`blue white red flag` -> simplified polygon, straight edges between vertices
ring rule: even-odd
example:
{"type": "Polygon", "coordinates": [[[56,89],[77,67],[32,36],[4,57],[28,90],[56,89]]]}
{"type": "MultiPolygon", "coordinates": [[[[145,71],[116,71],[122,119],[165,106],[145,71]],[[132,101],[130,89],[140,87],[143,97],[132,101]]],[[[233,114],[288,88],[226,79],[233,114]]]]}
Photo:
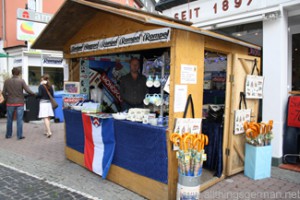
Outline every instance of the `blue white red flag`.
{"type": "Polygon", "coordinates": [[[82,114],[83,125],[84,129],[85,140],[84,145],[84,160],[86,168],[100,175],[105,179],[107,175],[113,158],[115,146],[114,130],[113,121],[112,119],[102,119],[97,117],[93,117],[85,114],[82,114]]]}

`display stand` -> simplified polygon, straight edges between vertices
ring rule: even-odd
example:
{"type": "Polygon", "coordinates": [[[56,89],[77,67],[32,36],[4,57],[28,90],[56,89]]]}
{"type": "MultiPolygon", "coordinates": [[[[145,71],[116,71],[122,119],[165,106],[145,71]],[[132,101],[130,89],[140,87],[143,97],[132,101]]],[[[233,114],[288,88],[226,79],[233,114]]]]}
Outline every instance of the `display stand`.
{"type": "Polygon", "coordinates": [[[271,169],[272,151],[272,147],[271,145],[265,146],[254,146],[247,143],[246,142],[245,149],[246,147],[245,153],[246,151],[245,160],[245,168],[244,173],[246,176],[255,180],[272,177],[271,176],[271,169]]]}
{"type": "MultiPolygon", "coordinates": [[[[109,2],[100,0],[77,0],[75,1],[66,1],[34,43],[33,48],[40,49],[59,50],[63,52],[69,68],[69,81],[79,81],[80,67],[80,58],[85,58],[104,55],[131,53],[167,50],[170,54],[170,75],[169,120],[167,129],[164,135],[166,139],[165,148],[167,155],[167,183],[163,183],[136,173],[113,164],[109,170],[108,179],[149,199],[175,199],[178,179],[177,162],[176,156],[168,139],[174,127],[174,119],[181,117],[184,113],[180,109],[180,104],[175,105],[176,85],[184,85],[187,89],[184,99],[191,93],[195,104],[195,118],[202,117],[204,59],[204,50],[219,50],[230,57],[227,70],[234,74],[228,74],[227,80],[226,101],[224,129],[223,152],[223,157],[230,156],[225,154],[227,148],[231,149],[230,159],[223,159],[224,170],[220,178],[213,179],[201,185],[201,191],[222,180],[227,175],[237,173],[243,170],[243,162],[239,160],[244,156],[243,150],[237,152],[244,144],[244,140],[232,137],[232,113],[236,106],[238,97],[240,91],[235,91],[237,87],[244,87],[244,81],[230,82],[229,76],[235,74],[242,69],[239,59],[245,59],[246,63],[252,61],[253,57],[247,56],[248,48],[261,49],[257,46],[214,33],[191,27],[189,22],[185,22],[147,13],[109,2]],[[195,71],[191,72],[195,81],[191,83],[182,83],[182,77],[186,75],[180,70],[187,65],[195,66],[195,71]],[[127,38],[131,43],[120,43],[120,38],[127,38]],[[240,68],[233,71],[233,66],[240,68]],[[142,37],[136,39],[137,34],[142,37]]],[[[66,145],[65,151],[66,157],[72,161],[84,166],[83,154],[77,150],[66,145]]],[[[253,105],[254,115],[257,105],[253,105]]],[[[239,76],[236,76],[234,80],[238,80],[239,76]]],[[[185,102],[181,102],[184,107],[185,102]]]]}

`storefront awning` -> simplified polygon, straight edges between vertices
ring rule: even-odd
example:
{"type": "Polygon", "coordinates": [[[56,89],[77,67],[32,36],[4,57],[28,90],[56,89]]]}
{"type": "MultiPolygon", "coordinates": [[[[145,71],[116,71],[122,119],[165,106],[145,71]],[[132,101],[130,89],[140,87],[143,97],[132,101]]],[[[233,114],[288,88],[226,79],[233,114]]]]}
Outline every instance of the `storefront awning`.
{"type": "Polygon", "coordinates": [[[3,58],[12,57],[4,53],[0,53],[0,58],[3,58]]]}
{"type": "Polygon", "coordinates": [[[173,28],[192,32],[220,39],[245,46],[256,49],[261,49],[258,46],[212,32],[194,27],[192,27],[190,22],[182,21],[167,17],[149,13],[126,6],[115,3],[102,0],[67,0],[45,28],[32,46],[33,49],[41,49],[62,51],[64,46],[80,29],[86,23],[95,15],[99,13],[108,13],[130,19],[139,23],[157,25],[157,26],[173,28]]]}

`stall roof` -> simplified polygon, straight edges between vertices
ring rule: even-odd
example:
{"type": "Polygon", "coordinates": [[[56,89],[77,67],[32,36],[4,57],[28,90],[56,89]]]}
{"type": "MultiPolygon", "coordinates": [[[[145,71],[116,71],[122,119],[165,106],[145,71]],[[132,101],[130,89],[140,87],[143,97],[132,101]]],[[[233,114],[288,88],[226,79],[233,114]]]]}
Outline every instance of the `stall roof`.
{"type": "Polygon", "coordinates": [[[260,49],[260,47],[255,45],[232,38],[212,32],[194,27],[191,26],[191,23],[167,17],[149,13],[115,3],[102,0],[66,0],[65,2],[52,19],[31,47],[34,49],[42,49],[62,51],[66,42],[74,36],[81,27],[97,13],[102,12],[120,16],[131,19],[131,20],[141,22],[145,24],[150,24],[164,27],[168,27],[192,32],[235,43],[251,48],[260,49]]]}

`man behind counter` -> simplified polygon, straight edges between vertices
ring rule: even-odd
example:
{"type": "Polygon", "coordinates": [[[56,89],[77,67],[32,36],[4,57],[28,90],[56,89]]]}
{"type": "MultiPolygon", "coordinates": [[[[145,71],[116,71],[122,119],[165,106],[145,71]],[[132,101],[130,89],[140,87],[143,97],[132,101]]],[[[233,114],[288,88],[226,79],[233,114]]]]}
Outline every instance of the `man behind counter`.
{"type": "Polygon", "coordinates": [[[121,78],[120,83],[120,91],[121,97],[123,100],[122,111],[127,110],[130,108],[142,108],[143,106],[143,100],[145,96],[148,91],[146,85],[146,77],[143,75],[139,73],[140,69],[140,64],[138,59],[133,57],[130,61],[130,73],[129,73],[121,78]]]}

